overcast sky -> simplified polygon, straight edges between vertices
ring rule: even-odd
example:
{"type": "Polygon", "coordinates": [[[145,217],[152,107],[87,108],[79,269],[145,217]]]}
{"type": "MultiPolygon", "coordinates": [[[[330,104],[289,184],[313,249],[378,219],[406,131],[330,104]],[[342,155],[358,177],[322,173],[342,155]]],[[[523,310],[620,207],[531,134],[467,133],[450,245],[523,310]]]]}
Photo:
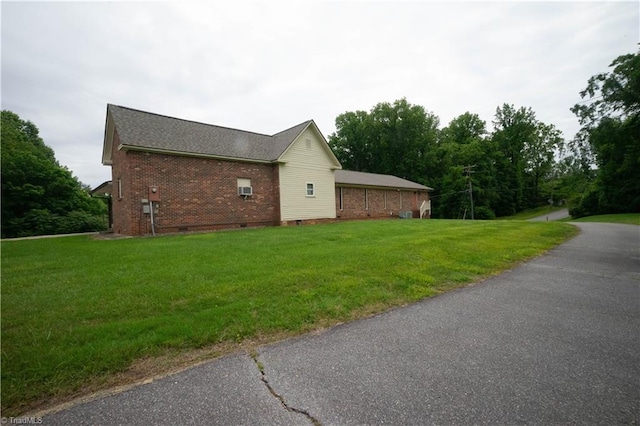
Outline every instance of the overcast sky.
{"type": "Polygon", "coordinates": [[[581,100],[579,94],[590,76],[609,70],[608,65],[619,55],[638,52],[640,2],[369,2],[365,1],[249,2],[243,0],[218,2],[1,2],[2,77],[1,106],[36,124],[45,143],[53,148],[57,159],[84,183],[94,187],[111,178],[110,167],[100,165],[107,103],[201,122],[269,134],[273,134],[312,118],[326,136],[335,131],[335,117],[347,111],[370,110],[376,103],[404,98],[440,116],[441,128],[465,111],[476,113],[490,126],[497,107],[505,103],[532,108],[540,121],[556,125],[569,141],[580,127],[569,108],[581,100]]]}

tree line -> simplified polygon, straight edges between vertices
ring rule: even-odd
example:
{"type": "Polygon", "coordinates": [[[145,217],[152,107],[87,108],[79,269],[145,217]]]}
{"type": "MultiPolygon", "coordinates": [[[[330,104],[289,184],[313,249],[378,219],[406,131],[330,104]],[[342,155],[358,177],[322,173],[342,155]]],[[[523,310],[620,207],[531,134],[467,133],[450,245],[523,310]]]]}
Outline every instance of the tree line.
{"type": "Polygon", "coordinates": [[[570,109],[578,116],[583,127],[573,140],[567,143],[554,124],[541,122],[530,107],[518,107],[506,103],[496,108],[491,132],[477,114],[467,112],[455,118],[445,128],[440,128],[440,119],[422,106],[409,103],[405,98],[377,104],[369,111],[346,112],[336,117],[336,132],[330,135],[328,142],[345,169],[394,175],[433,187],[433,218],[470,218],[472,209],[476,219],[488,219],[511,215],[524,210],[548,204],[567,204],[573,217],[602,213],[640,212],[640,133],[638,114],[640,110],[640,55],[632,54],[619,57],[611,65],[615,69],[610,73],[602,73],[591,78],[581,96],[588,99],[570,109]]]}

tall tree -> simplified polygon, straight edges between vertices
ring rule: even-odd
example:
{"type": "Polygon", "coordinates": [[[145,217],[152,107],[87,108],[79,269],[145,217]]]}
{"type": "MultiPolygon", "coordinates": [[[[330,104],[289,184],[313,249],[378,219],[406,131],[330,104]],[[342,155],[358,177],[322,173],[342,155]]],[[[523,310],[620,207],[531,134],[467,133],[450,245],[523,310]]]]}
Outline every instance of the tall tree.
{"type": "Polygon", "coordinates": [[[563,150],[564,142],[561,133],[554,125],[548,125],[544,123],[538,122],[533,137],[525,143],[524,151],[525,183],[529,196],[525,197],[528,201],[528,207],[534,207],[545,203],[545,196],[542,192],[543,183],[549,179],[555,163],[554,158],[554,154],[563,150]]]}
{"type": "Polygon", "coordinates": [[[366,111],[357,111],[353,112],[346,112],[338,116],[335,121],[337,131],[329,136],[329,143],[340,162],[345,169],[356,171],[371,172],[376,168],[373,153],[374,147],[371,130],[372,122],[371,118],[366,111]]]}
{"type": "Polygon", "coordinates": [[[400,99],[391,104],[386,102],[376,104],[369,113],[363,111],[347,112],[336,117],[336,132],[329,136],[329,144],[345,169],[394,175],[425,184],[430,184],[429,180],[433,177],[431,166],[434,161],[439,121],[437,117],[420,106],[411,104],[405,99],[400,99]]]}
{"type": "Polygon", "coordinates": [[[525,147],[535,139],[537,127],[537,122],[534,112],[529,108],[522,107],[517,110],[513,105],[506,104],[497,108],[493,123],[494,129],[492,139],[496,146],[497,152],[496,165],[497,171],[498,199],[495,206],[495,213],[499,216],[506,216],[511,215],[523,209],[525,205],[525,159],[524,155],[525,147]]]}
{"type": "Polygon", "coordinates": [[[44,143],[36,126],[29,121],[22,120],[17,114],[6,110],[1,112],[1,144],[2,154],[1,163],[2,215],[1,220],[3,237],[27,236],[48,233],[75,232],[100,229],[104,227],[100,216],[105,210],[104,202],[96,199],[92,199],[76,178],[56,161],[53,150],[44,143]]]}
{"type": "Polygon", "coordinates": [[[473,216],[480,219],[489,219],[494,217],[491,205],[495,196],[495,172],[493,163],[494,149],[491,141],[487,139],[486,123],[476,114],[467,112],[455,118],[441,131],[437,155],[436,166],[440,174],[440,180],[437,180],[435,197],[438,201],[436,205],[436,216],[444,218],[452,218],[463,217],[465,212],[467,217],[471,217],[471,195],[473,195],[474,210],[478,213],[473,216]],[[470,195],[470,187],[474,189],[470,195]]]}
{"type": "Polygon", "coordinates": [[[598,169],[594,184],[584,194],[581,202],[571,210],[573,216],[601,213],[640,212],[640,52],[620,56],[611,63],[612,71],[595,75],[590,78],[586,88],[579,94],[585,101],[576,105],[571,109],[579,118],[582,128],[573,141],[573,147],[576,152],[590,152],[598,169]]]}

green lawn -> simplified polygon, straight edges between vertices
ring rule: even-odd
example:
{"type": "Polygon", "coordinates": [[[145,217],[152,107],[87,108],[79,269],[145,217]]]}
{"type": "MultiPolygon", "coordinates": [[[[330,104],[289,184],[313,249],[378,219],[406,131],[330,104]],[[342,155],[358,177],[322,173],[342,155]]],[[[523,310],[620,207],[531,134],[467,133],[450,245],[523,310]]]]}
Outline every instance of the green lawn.
{"type": "Polygon", "coordinates": [[[439,220],[383,220],[290,227],[280,227],[200,234],[98,241],[88,236],[2,242],[2,323],[2,411],[5,416],[19,414],[86,391],[113,385],[109,378],[126,371],[137,361],[171,357],[230,342],[290,335],[345,321],[431,296],[511,267],[515,263],[540,254],[578,232],[572,225],[554,222],[457,221],[439,220]]]}
{"type": "Polygon", "coordinates": [[[597,222],[618,223],[640,225],[640,213],[628,213],[626,214],[616,214],[602,215],[590,216],[577,219],[573,219],[569,218],[564,221],[579,222],[597,222]]]}

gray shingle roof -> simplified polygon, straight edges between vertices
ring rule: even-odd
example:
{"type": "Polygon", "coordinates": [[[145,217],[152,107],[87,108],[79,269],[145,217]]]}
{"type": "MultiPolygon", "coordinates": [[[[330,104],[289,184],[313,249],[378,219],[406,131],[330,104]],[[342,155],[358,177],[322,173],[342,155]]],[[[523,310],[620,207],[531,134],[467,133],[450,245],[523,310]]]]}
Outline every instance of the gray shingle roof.
{"type": "Polygon", "coordinates": [[[390,175],[379,174],[342,170],[335,170],[335,181],[336,185],[356,186],[367,186],[387,188],[398,189],[432,190],[432,188],[404,179],[390,175]]]}
{"type": "Polygon", "coordinates": [[[108,112],[113,118],[122,145],[130,149],[151,149],[179,153],[186,153],[238,159],[242,159],[258,161],[275,161],[295,139],[312,121],[307,121],[272,136],[191,121],[165,116],[109,104],[108,112]]]}

